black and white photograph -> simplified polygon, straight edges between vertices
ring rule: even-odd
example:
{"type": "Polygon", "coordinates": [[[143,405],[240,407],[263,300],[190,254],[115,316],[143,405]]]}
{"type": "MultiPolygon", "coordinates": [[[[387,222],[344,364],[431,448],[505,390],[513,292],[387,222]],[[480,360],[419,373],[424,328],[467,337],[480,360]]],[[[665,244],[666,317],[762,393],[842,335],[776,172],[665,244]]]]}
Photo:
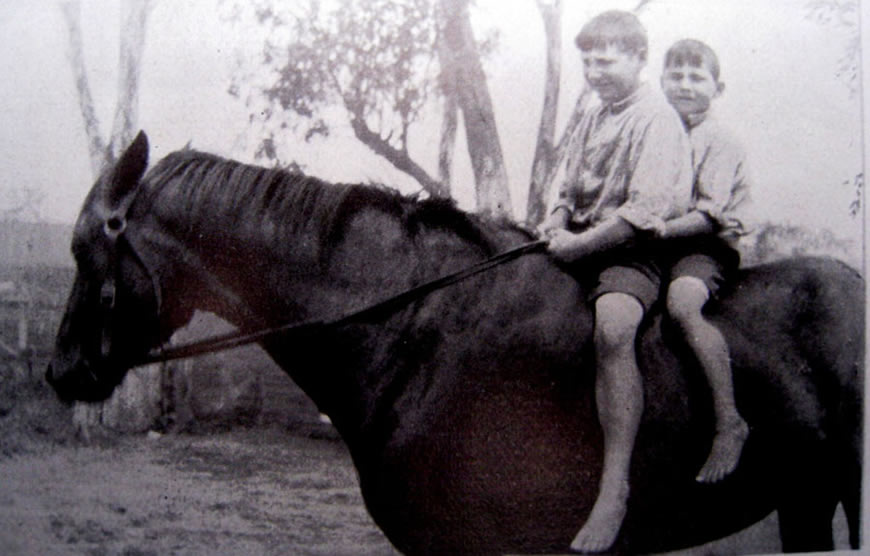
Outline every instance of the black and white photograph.
{"type": "Polygon", "coordinates": [[[798,553],[861,553],[867,547],[865,461],[867,209],[865,183],[867,5],[853,0],[0,0],[0,374],[0,554],[15,556],[301,555],[334,556],[593,554],[699,556],[798,553]]]}

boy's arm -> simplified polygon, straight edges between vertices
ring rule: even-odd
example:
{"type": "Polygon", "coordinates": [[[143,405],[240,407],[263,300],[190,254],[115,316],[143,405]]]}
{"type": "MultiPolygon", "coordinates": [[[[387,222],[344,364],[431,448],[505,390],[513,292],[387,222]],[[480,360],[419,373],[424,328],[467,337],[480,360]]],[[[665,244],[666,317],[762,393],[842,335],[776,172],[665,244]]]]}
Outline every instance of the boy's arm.
{"type": "Polygon", "coordinates": [[[626,202],[614,213],[632,225],[636,229],[660,234],[664,232],[665,221],[685,214],[690,203],[692,191],[692,176],[691,149],[687,135],[676,112],[667,107],[668,113],[656,113],[633,140],[630,158],[630,178],[626,202]]]}
{"type": "Polygon", "coordinates": [[[714,224],[717,229],[743,229],[743,224],[738,213],[740,208],[748,202],[748,184],[746,166],[746,158],[742,148],[724,129],[712,126],[708,129],[700,126],[694,132],[703,131],[703,135],[696,137],[701,147],[700,163],[696,178],[697,200],[694,207],[696,211],[703,212],[714,224]]]}
{"type": "Polygon", "coordinates": [[[712,234],[716,228],[716,224],[707,213],[700,211],[694,210],[683,216],[666,222],[664,229],[658,236],[662,238],[682,238],[692,236],[708,234],[712,234]]]}
{"type": "Polygon", "coordinates": [[[537,228],[537,232],[541,236],[549,237],[554,230],[564,229],[566,228],[570,218],[570,209],[565,205],[558,205],[550,214],[537,228]]]}
{"type": "Polygon", "coordinates": [[[635,236],[636,232],[635,228],[625,220],[619,217],[611,217],[597,225],[580,233],[573,233],[563,230],[559,230],[552,233],[547,249],[558,259],[567,262],[575,261],[587,255],[608,249],[621,244],[635,236]]]}

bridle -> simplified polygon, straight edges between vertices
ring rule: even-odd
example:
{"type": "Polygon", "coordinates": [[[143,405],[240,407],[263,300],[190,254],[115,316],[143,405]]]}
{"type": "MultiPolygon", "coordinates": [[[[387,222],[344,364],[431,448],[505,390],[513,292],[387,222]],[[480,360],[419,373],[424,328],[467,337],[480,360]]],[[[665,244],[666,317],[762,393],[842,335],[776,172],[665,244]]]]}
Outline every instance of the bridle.
{"type": "Polygon", "coordinates": [[[162,298],[160,285],[156,275],[140,255],[125,233],[127,229],[127,213],[135,195],[128,199],[103,222],[103,232],[108,245],[108,262],[106,276],[100,288],[100,303],[102,319],[100,338],[100,350],[102,359],[108,359],[112,351],[112,331],[117,302],[118,284],[121,280],[120,249],[123,244],[149,276],[155,301],[157,318],[159,319],[162,307],[162,298]]]}
{"type": "MultiPolygon", "coordinates": [[[[329,319],[313,319],[248,330],[238,330],[172,346],[162,346],[132,362],[132,366],[170,361],[229,349],[259,341],[278,334],[309,332],[327,327],[333,327],[391,314],[415,300],[421,299],[430,293],[525,255],[543,250],[547,243],[546,239],[527,242],[502,252],[455,272],[425,282],[378,301],[329,319]]],[[[156,304],[158,323],[161,315],[162,301],[160,284],[156,274],[150,267],[127,233],[127,213],[132,202],[132,197],[104,221],[103,232],[109,243],[109,261],[106,277],[100,289],[101,310],[103,314],[101,336],[101,355],[105,360],[110,356],[112,348],[111,335],[116,308],[118,284],[120,280],[120,250],[122,245],[133,255],[150,279],[156,304]]],[[[217,291],[225,291],[224,287],[217,287],[217,291]]]]}

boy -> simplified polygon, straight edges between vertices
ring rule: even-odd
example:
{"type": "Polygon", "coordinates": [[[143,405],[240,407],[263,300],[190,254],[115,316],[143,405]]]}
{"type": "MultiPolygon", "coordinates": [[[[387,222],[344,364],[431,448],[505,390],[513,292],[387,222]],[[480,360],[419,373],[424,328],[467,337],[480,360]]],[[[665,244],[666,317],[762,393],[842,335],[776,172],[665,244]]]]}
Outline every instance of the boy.
{"type": "Polygon", "coordinates": [[[643,408],[643,387],[635,356],[634,346],[637,329],[645,313],[658,297],[662,277],[658,261],[648,250],[632,247],[633,241],[663,231],[666,220],[684,215],[691,196],[691,161],[688,140],[678,116],[665,101],[639,80],[647,58],[647,40],[644,28],[632,13],[611,10],[594,18],[585,25],[574,41],[581,52],[585,79],[601,103],[586,110],[571,142],[565,178],[556,207],[538,230],[549,239],[548,249],[553,257],[567,263],[581,260],[585,272],[594,267],[599,280],[590,297],[595,309],[596,401],[604,439],[604,461],[598,496],[588,519],[570,545],[573,550],[588,552],[606,551],[614,543],[625,515],[629,489],[629,464],[643,408]]]}
{"type": "Polygon", "coordinates": [[[701,482],[717,482],[736,468],[749,429],[735,407],[728,346],[718,329],[703,317],[702,308],[716,292],[725,278],[739,266],[739,253],[735,250],[736,241],[746,232],[737,212],[749,201],[745,159],[742,150],[710,115],[711,102],[724,91],[717,56],[710,47],[699,41],[688,39],[676,42],[666,53],[661,83],[665,96],[679,114],[689,134],[693,156],[694,184],[691,211],[684,216],[667,222],[661,237],[671,239],[677,254],[671,271],[666,303],[668,313],[676,321],[703,369],[712,389],[716,430],[711,451],[696,479],[701,482]]]}

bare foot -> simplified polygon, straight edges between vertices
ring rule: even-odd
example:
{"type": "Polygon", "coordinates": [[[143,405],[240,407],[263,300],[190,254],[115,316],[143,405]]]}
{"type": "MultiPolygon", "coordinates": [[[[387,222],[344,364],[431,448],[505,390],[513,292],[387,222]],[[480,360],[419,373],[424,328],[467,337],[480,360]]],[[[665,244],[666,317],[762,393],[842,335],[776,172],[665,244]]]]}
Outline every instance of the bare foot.
{"type": "Polygon", "coordinates": [[[626,513],[629,488],[627,483],[623,482],[617,493],[612,493],[608,496],[600,494],[586,522],[571,543],[570,547],[572,551],[588,553],[599,553],[608,550],[615,541],[626,513]]]}
{"type": "Polygon", "coordinates": [[[695,480],[704,483],[714,483],[723,479],[735,469],[739,461],[743,446],[749,434],[749,428],[745,421],[738,417],[716,432],[710,454],[695,480]]]}

